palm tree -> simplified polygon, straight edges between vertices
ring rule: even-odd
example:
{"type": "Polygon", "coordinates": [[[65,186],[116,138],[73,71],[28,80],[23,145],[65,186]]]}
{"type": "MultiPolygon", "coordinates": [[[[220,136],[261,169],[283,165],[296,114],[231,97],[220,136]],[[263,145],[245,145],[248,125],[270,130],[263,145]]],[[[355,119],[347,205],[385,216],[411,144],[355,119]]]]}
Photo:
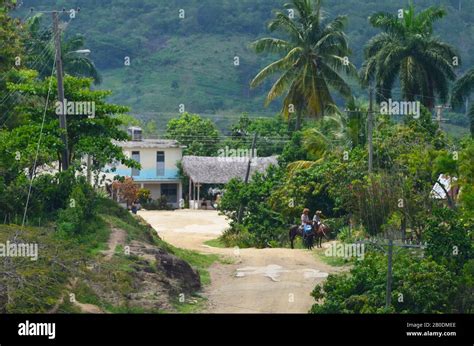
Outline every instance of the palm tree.
{"type": "Polygon", "coordinates": [[[368,41],[365,51],[366,60],[361,70],[361,80],[366,86],[375,79],[378,93],[377,97],[378,101],[390,98],[392,89],[399,76],[402,96],[405,100],[412,101],[417,99],[424,105],[430,109],[434,108],[435,94],[439,96],[442,102],[446,101],[449,88],[449,82],[455,79],[453,60],[456,55],[454,48],[433,36],[433,23],[446,15],[446,10],[436,6],[431,7],[417,14],[412,2],[408,8],[403,10],[403,18],[400,19],[397,15],[381,12],[375,14],[368,19],[371,25],[384,31],[368,41]]]}
{"type": "Polygon", "coordinates": [[[321,7],[321,0],[292,0],[292,2],[284,5],[288,12],[275,11],[275,18],[270,22],[268,27],[271,32],[281,32],[287,39],[270,37],[260,39],[251,44],[257,53],[280,53],[281,58],[262,69],[251,82],[251,87],[256,87],[269,77],[276,73],[280,73],[280,77],[274,83],[266,98],[266,105],[286,93],[283,104],[282,112],[288,121],[291,117],[292,112],[296,114],[296,130],[301,128],[301,119],[303,115],[318,118],[323,117],[327,108],[335,104],[329,88],[332,88],[345,97],[351,97],[351,88],[341,76],[341,72],[354,75],[356,70],[353,64],[349,62],[348,57],[350,53],[346,36],[343,31],[346,18],[340,15],[326,24],[321,7]]]}
{"type": "MultiPolygon", "coordinates": [[[[467,100],[474,89],[474,68],[472,68],[463,76],[457,80],[452,90],[451,102],[453,107],[459,107],[466,100],[467,100]]],[[[474,105],[473,103],[469,109],[468,114],[470,121],[470,129],[471,135],[474,139],[474,105]]]]}
{"type": "Polygon", "coordinates": [[[330,155],[344,147],[349,147],[351,143],[351,136],[348,125],[348,118],[335,109],[332,114],[324,117],[318,121],[312,126],[307,128],[302,131],[302,145],[311,160],[301,160],[290,163],[287,167],[290,177],[299,170],[310,168],[322,162],[330,155]]]}
{"type": "MultiPolygon", "coordinates": [[[[52,31],[48,29],[44,30],[41,26],[42,15],[40,14],[32,17],[27,23],[30,39],[27,44],[27,51],[34,61],[34,68],[39,71],[40,78],[49,77],[51,66],[53,66],[55,52],[52,42],[53,36],[52,31]]],[[[84,49],[85,41],[83,36],[79,35],[75,35],[67,39],[62,38],[61,52],[64,72],[72,76],[79,77],[88,77],[93,78],[95,84],[100,84],[102,79],[92,60],[86,55],[79,51],[84,49]]],[[[33,62],[31,62],[31,69],[33,62]]]]}

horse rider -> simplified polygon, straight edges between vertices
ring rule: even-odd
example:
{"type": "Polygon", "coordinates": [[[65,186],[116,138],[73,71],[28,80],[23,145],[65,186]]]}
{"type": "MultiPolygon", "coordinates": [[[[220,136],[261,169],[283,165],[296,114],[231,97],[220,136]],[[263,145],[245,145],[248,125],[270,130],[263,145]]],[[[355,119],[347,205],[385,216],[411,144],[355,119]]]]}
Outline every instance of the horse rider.
{"type": "Polygon", "coordinates": [[[303,213],[301,216],[301,223],[300,228],[303,229],[305,225],[311,225],[311,222],[309,216],[310,210],[308,208],[304,208],[303,213]]]}
{"type": "Polygon", "coordinates": [[[316,227],[317,230],[322,222],[322,220],[321,217],[322,213],[319,209],[315,214],[313,218],[313,223],[316,227]]]}

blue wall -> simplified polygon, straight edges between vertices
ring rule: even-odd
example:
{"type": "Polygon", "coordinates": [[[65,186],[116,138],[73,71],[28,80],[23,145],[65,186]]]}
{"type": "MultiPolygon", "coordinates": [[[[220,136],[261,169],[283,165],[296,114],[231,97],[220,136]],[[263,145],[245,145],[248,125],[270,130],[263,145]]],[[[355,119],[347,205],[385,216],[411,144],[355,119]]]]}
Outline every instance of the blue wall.
{"type": "MultiPolygon", "coordinates": [[[[178,169],[165,169],[165,175],[161,176],[156,175],[156,169],[142,169],[139,176],[133,176],[134,180],[145,181],[168,180],[175,180],[179,179],[178,169]]],[[[121,176],[131,176],[132,170],[130,169],[117,169],[114,173],[121,176]]]]}

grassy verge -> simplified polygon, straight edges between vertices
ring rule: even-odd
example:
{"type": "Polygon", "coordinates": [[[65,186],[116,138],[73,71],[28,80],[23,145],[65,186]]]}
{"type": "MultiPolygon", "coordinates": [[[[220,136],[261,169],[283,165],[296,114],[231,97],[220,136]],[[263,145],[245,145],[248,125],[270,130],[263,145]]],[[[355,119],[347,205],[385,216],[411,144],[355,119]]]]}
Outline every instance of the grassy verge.
{"type": "Polygon", "coordinates": [[[176,309],[178,313],[186,314],[193,313],[198,313],[205,309],[208,300],[201,296],[196,294],[185,300],[184,302],[180,302],[179,300],[175,300],[173,303],[174,308],[176,309]]]}
{"type": "MultiPolygon", "coordinates": [[[[225,264],[227,259],[222,259],[217,255],[209,255],[174,247],[160,239],[153,228],[142,219],[132,215],[112,201],[100,200],[98,208],[99,214],[87,224],[87,228],[80,234],[59,233],[53,226],[49,228],[26,227],[19,233],[20,227],[15,225],[0,225],[0,242],[5,243],[18,233],[18,240],[31,244],[38,244],[38,259],[34,261],[26,257],[13,257],[10,270],[28,284],[20,285],[18,280],[8,280],[13,292],[11,304],[0,306],[7,313],[47,313],[56,306],[63,296],[63,301],[56,311],[60,313],[80,313],[79,308],[69,301],[69,294],[74,292],[77,302],[96,305],[104,311],[112,313],[161,313],[164,311],[154,311],[126,306],[126,302],[113,305],[106,302],[87,285],[97,284],[106,292],[122,297],[134,292],[133,281],[133,273],[138,269],[152,272],[156,267],[154,263],[145,262],[135,256],[125,256],[122,246],[118,246],[113,257],[104,262],[101,251],[107,249],[107,244],[112,228],[120,228],[128,234],[128,241],[135,240],[156,246],[184,260],[199,272],[202,285],[207,285],[211,282],[208,268],[217,261],[225,264]],[[72,278],[77,278],[78,283],[72,292],[69,286],[72,278]],[[91,270],[91,267],[100,266],[100,270],[91,270]]],[[[205,299],[198,296],[192,296],[172,309],[184,313],[199,311],[204,305],[205,299]]],[[[0,276],[0,287],[9,279],[0,276]]]]}
{"type": "Polygon", "coordinates": [[[217,239],[212,239],[204,242],[204,244],[212,247],[219,248],[226,248],[226,246],[222,241],[220,238],[215,238],[217,239]]]}
{"type": "Polygon", "coordinates": [[[201,254],[195,251],[177,248],[165,242],[157,236],[156,231],[141,218],[139,217],[132,216],[129,212],[125,211],[127,215],[119,215],[123,213],[115,208],[122,208],[111,204],[107,201],[108,207],[108,214],[102,216],[112,227],[116,227],[122,229],[128,233],[128,241],[134,240],[145,241],[149,242],[161,248],[185,261],[198,271],[203,285],[207,285],[210,284],[210,277],[208,269],[214,262],[222,260],[218,255],[209,255],[201,254]]]}
{"type": "Polygon", "coordinates": [[[328,256],[325,254],[326,248],[321,248],[323,249],[317,249],[315,250],[315,254],[316,258],[321,260],[323,262],[331,266],[337,267],[341,267],[345,266],[350,265],[351,261],[351,260],[340,257],[334,256],[328,256]]]}

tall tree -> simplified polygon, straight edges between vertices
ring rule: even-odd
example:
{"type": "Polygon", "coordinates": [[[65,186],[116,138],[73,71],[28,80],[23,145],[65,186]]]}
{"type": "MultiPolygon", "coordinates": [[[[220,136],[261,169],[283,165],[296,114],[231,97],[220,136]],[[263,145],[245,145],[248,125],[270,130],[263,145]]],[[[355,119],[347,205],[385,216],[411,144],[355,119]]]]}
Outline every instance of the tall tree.
{"type": "MultiPolygon", "coordinates": [[[[458,107],[469,98],[474,89],[474,68],[472,68],[463,76],[457,80],[452,90],[452,95],[451,100],[453,107],[458,107]]],[[[474,139],[474,104],[472,104],[468,111],[470,122],[470,129],[471,135],[474,139]]]]}
{"type": "Polygon", "coordinates": [[[173,139],[178,141],[187,147],[183,150],[185,155],[207,156],[217,156],[218,152],[218,145],[220,141],[219,136],[219,131],[213,122],[209,119],[203,118],[196,114],[190,114],[186,112],[177,117],[172,119],[168,122],[165,137],[168,139],[173,139]]]}
{"type": "Polygon", "coordinates": [[[418,99],[424,105],[430,109],[434,107],[436,94],[443,103],[448,97],[449,81],[455,80],[454,66],[461,61],[453,47],[433,36],[433,23],[446,15],[446,11],[442,8],[434,6],[415,14],[413,2],[408,7],[397,14],[381,12],[375,14],[369,18],[370,25],[383,31],[371,39],[366,46],[365,53],[366,59],[361,70],[361,78],[365,86],[375,80],[378,93],[377,97],[379,101],[390,98],[395,83],[399,77],[402,95],[404,99],[411,101],[418,99]]]}
{"type": "Polygon", "coordinates": [[[0,74],[11,69],[15,66],[15,58],[22,52],[21,45],[21,37],[19,27],[19,21],[9,16],[8,13],[15,5],[15,1],[9,0],[0,0],[0,43],[1,41],[0,50],[0,74]]]}
{"type": "MultiPolygon", "coordinates": [[[[129,164],[133,161],[125,157],[120,147],[114,144],[112,140],[123,141],[128,138],[127,134],[119,128],[122,122],[115,116],[129,111],[127,107],[107,103],[106,99],[111,93],[110,91],[98,90],[92,90],[92,79],[80,78],[65,76],[64,83],[66,100],[75,100],[65,106],[68,112],[67,131],[68,137],[69,163],[79,165],[82,158],[87,154],[92,155],[99,165],[96,170],[115,160],[129,164]]],[[[15,112],[22,115],[22,121],[16,129],[25,141],[18,145],[19,151],[23,152],[30,147],[35,147],[38,140],[30,141],[39,135],[44,111],[44,103],[48,96],[50,78],[54,78],[51,82],[54,91],[56,83],[55,77],[49,77],[44,80],[38,80],[36,71],[22,70],[23,77],[21,82],[9,85],[9,89],[25,96],[15,108],[15,112]]],[[[59,140],[61,133],[58,124],[58,118],[57,114],[59,105],[50,98],[46,111],[42,142],[45,150],[50,153],[54,152],[58,158],[64,146],[59,140]]],[[[43,160],[46,165],[52,160],[43,160]]],[[[45,157],[50,159],[50,155],[45,157]]]]}
{"type": "Polygon", "coordinates": [[[340,73],[355,74],[355,68],[348,58],[350,51],[344,30],[346,16],[339,16],[327,23],[322,13],[321,0],[294,0],[284,5],[287,11],[275,11],[275,17],[269,24],[268,29],[272,32],[280,32],[286,39],[270,37],[260,39],[252,44],[257,53],[275,53],[280,54],[281,58],[262,69],[251,82],[251,87],[256,87],[269,77],[276,73],[281,74],[268,93],[266,100],[266,105],[286,93],[283,104],[282,112],[288,120],[292,117],[292,113],[296,113],[296,130],[300,129],[302,116],[321,118],[325,115],[325,110],[335,104],[330,89],[332,88],[345,97],[351,97],[351,89],[340,73]]]}

